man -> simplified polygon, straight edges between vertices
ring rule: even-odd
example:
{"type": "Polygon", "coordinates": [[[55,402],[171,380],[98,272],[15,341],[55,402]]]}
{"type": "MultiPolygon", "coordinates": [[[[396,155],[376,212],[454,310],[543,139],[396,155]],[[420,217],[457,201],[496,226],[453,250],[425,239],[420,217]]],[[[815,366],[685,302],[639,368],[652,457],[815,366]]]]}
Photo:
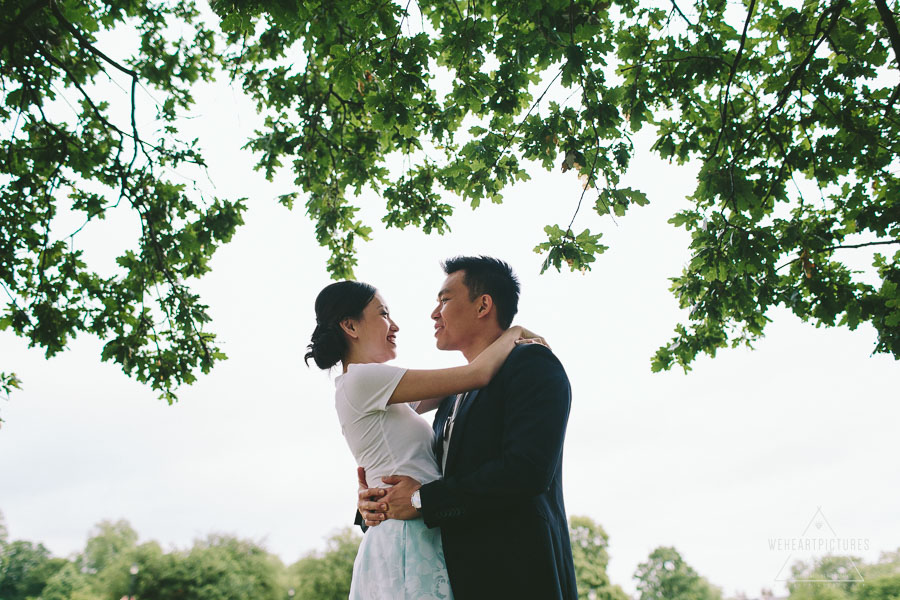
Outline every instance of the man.
{"type": "MultiPolygon", "coordinates": [[[[563,445],[571,398],[569,382],[562,365],[548,348],[535,344],[516,347],[489,386],[458,397],[445,398],[438,409],[434,421],[436,455],[444,477],[422,486],[414,479],[400,475],[383,481],[396,484],[390,489],[360,489],[358,508],[367,525],[376,525],[385,518],[408,519],[421,516],[428,527],[439,527],[453,594],[457,600],[512,598],[575,600],[577,592],[561,482],[563,445]]],[[[507,263],[488,257],[457,257],[443,263],[447,277],[438,295],[438,307],[432,312],[438,349],[461,351],[470,362],[509,327],[517,310],[519,284],[507,263]]]]}

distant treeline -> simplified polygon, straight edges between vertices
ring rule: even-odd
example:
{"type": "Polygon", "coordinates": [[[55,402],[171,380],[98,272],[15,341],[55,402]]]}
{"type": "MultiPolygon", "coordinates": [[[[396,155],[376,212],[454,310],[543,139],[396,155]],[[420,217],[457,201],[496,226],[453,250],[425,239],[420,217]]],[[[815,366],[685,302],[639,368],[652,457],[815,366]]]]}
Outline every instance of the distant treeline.
{"type": "MultiPolygon", "coordinates": [[[[154,541],[138,544],[138,534],[127,521],[103,521],[93,528],[83,550],[67,558],[54,557],[43,544],[20,540],[10,541],[0,513],[0,600],[118,600],[131,597],[141,600],[340,600],[348,598],[353,563],[362,535],[349,527],[338,531],[327,540],[325,549],[308,555],[288,566],[258,543],[218,533],[196,541],[190,549],[165,551],[154,541]]],[[[793,565],[789,600],[900,600],[900,550],[883,554],[878,562],[870,565],[855,557],[828,556],[809,564],[799,562],[793,565]]],[[[634,573],[638,600],[722,600],[722,591],[697,573],[673,547],[662,547],[655,549],[634,573]]],[[[620,586],[611,583],[607,574],[608,537],[602,527],[587,517],[574,516],[569,523],[580,598],[595,600],[630,600],[620,586]]]]}

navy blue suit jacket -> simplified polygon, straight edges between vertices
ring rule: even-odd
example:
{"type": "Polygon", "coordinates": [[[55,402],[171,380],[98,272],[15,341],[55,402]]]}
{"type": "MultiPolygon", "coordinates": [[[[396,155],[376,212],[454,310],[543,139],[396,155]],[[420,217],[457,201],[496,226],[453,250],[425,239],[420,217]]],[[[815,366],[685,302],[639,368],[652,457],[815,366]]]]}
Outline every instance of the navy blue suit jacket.
{"type": "MultiPolygon", "coordinates": [[[[570,383],[560,362],[551,351],[541,345],[524,345],[516,347],[488,386],[470,394],[459,406],[442,479],[423,485],[420,491],[423,517],[429,527],[439,526],[453,593],[457,600],[519,598],[575,600],[578,596],[562,490],[563,445],[571,401],[570,383]]],[[[441,433],[455,398],[447,398],[439,407],[433,423],[439,465],[442,454],[441,433]]]]}

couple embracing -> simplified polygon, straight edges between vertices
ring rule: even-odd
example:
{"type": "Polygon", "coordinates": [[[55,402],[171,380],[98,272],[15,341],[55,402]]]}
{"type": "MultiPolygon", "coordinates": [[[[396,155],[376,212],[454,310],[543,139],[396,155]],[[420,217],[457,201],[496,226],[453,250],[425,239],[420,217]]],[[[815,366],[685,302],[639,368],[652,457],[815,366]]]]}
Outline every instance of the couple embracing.
{"type": "Polygon", "coordinates": [[[335,403],[343,434],[361,469],[357,522],[368,526],[354,565],[350,598],[363,600],[488,599],[522,598],[546,600],[575,600],[577,592],[561,482],[563,445],[571,398],[570,387],[563,367],[541,338],[511,322],[517,311],[519,284],[509,265],[495,258],[457,257],[443,262],[446,278],[438,294],[438,304],[432,313],[438,349],[462,351],[468,365],[437,370],[413,370],[383,364],[396,357],[396,326],[381,295],[368,284],[351,281],[333,283],[320,292],[315,305],[317,324],[306,357],[325,370],[340,363],[343,373],[335,379],[335,403]],[[436,409],[432,426],[419,415],[436,409]]]}

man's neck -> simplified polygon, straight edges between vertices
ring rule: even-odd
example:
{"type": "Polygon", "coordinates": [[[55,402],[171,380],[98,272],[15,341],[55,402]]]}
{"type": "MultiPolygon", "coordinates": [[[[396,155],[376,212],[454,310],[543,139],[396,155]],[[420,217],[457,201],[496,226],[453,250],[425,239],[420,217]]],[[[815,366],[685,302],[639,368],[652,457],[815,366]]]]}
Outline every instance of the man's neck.
{"type": "Polygon", "coordinates": [[[460,349],[469,364],[483,351],[502,335],[503,330],[497,329],[485,333],[485,334],[478,337],[465,347],[460,349]]]}

